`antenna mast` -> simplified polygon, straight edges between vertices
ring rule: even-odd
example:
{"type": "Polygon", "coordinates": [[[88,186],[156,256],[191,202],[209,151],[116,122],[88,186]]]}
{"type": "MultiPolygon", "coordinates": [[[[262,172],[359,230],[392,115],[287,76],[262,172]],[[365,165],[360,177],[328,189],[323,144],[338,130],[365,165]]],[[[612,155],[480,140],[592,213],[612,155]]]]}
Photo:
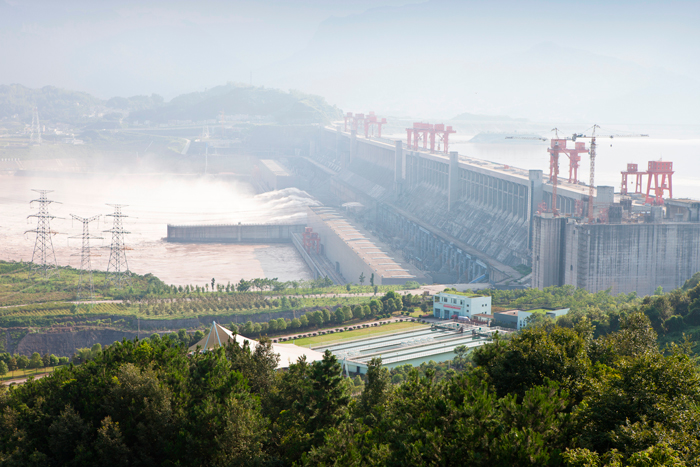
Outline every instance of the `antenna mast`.
{"type": "MultiPolygon", "coordinates": [[[[81,259],[81,263],[79,275],[78,291],[77,296],[78,300],[85,298],[90,299],[94,299],[94,289],[91,264],[90,239],[101,239],[104,237],[91,236],[89,232],[89,223],[98,219],[99,219],[100,215],[93,216],[89,218],[84,218],[71,214],[72,218],[82,223],[83,225],[83,230],[82,235],[74,236],[69,238],[78,238],[82,239],[81,259]],[[83,277],[86,272],[88,277],[86,286],[83,285],[83,277]],[[87,293],[85,296],[83,288],[87,287],[87,293]]],[[[76,254],[72,256],[79,256],[76,254]]]]}
{"type": "Polygon", "coordinates": [[[110,256],[106,274],[106,282],[109,283],[113,282],[117,288],[121,288],[124,282],[128,282],[128,278],[130,274],[125,252],[128,248],[124,245],[124,235],[131,233],[125,231],[123,227],[122,218],[129,217],[121,213],[121,208],[127,205],[107,204],[114,208],[114,213],[106,215],[113,218],[113,225],[112,229],[103,231],[112,233],[112,239],[110,249],[110,256]]]}
{"type": "Polygon", "coordinates": [[[47,194],[54,190],[40,190],[32,189],[36,192],[40,194],[40,198],[35,200],[30,201],[30,203],[39,203],[39,212],[27,217],[37,217],[37,229],[24,232],[26,233],[36,233],[36,238],[35,245],[32,257],[32,270],[38,270],[46,279],[54,271],[58,268],[54,251],[51,237],[59,232],[51,231],[50,221],[56,217],[49,214],[48,207],[50,204],[55,202],[47,198],[47,194]]]}

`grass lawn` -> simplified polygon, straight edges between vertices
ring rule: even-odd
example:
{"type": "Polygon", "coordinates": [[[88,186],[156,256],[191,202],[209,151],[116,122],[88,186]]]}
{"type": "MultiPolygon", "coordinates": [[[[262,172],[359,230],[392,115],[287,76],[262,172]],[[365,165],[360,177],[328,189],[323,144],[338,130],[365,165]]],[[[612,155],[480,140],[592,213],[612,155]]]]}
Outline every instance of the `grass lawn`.
{"type": "Polygon", "coordinates": [[[55,367],[51,367],[32,369],[21,369],[7,372],[9,373],[0,377],[0,381],[5,381],[9,380],[29,377],[52,372],[60,366],[55,367]]]}
{"type": "Polygon", "coordinates": [[[415,322],[396,322],[376,327],[365,328],[358,330],[347,331],[340,334],[336,333],[298,339],[291,342],[283,342],[286,343],[293,343],[300,346],[308,347],[335,342],[339,342],[360,339],[384,334],[388,334],[400,331],[415,329],[429,326],[415,322]]]}

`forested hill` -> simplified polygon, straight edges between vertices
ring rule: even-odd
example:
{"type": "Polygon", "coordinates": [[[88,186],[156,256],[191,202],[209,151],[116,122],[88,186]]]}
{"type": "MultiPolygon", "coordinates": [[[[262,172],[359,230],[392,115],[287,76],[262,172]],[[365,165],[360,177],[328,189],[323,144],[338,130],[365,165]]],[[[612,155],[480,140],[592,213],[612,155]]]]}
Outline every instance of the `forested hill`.
{"type": "Polygon", "coordinates": [[[203,92],[195,92],[179,96],[164,105],[141,111],[131,113],[129,119],[142,121],[147,120],[157,123],[165,123],[171,120],[203,120],[216,118],[221,111],[230,116],[241,115],[269,117],[280,123],[325,123],[342,117],[342,110],[328,104],[324,98],[295,91],[285,92],[280,90],[261,87],[242,86],[230,84],[219,86],[203,92]]]}
{"type": "Polygon", "coordinates": [[[75,123],[83,121],[104,104],[101,100],[86,93],[62,89],[51,86],[46,86],[39,89],[28,88],[19,84],[0,85],[0,120],[16,120],[27,123],[31,123],[34,106],[39,109],[41,122],[54,122],[75,123]]]}
{"type": "Polygon", "coordinates": [[[0,85],[0,121],[5,120],[31,123],[33,109],[37,106],[41,123],[80,125],[101,120],[118,120],[160,123],[167,123],[173,120],[188,120],[197,121],[218,119],[221,112],[228,116],[245,115],[283,124],[327,123],[342,116],[341,110],[328,104],[324,98],[294,91],[286,92],[281,90],[233,84],[229,83],[206,91],[183,94],[166,103],[161,96],[154,94],[150,96],[115,97],[105,101],[85,93],[48,86],[38,89],[32,89],[18,84],[0,85]]]}
{"type": "Polygon", "coordinates": [[[372,359],[365,380],[343,378],[340,362],[328,352],[320,362],[299,361],[284,372],[275,371],[279,359],[267,342],[252,351],[235,345],[202,354],[188,354],[183,344],[158,336],[115,344],[81,365],[60,368],[48,377],[4,390],[0,395],[0,461],[4,465],[78,466],[107,465],[227,466],[232,465],[283,466],[672,466],[695,465],[700,457],[700,370],[686,349],[677,345],[660,352],[652,326],[645,314],[635,312],[621,319],[618,331],[595,338],[592,326],[584,317],[572,329],[549,323],[531,326],[508,340],[499,339],[474,351],[471,359],[462,348],[442,377],[426,363],[392,384],[389,371],[372,359]]]}

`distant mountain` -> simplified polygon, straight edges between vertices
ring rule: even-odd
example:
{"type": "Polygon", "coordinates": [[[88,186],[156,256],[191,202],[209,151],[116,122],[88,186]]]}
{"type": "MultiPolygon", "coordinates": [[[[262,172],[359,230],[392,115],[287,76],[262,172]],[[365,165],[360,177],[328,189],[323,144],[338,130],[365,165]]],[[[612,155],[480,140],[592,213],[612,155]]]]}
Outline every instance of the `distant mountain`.
{"type": "Polygon", "coordinates": [[[148,121],[159,123],[165,123],[171,120],[203,120],[216,118],[222,110],[227,115],[242,115],[271,117],[276,121],[283,124],[296,123],[327,123],[342,117],[342,110],[328,104],[324,98],[295,91],[285,92],[281,90],[233,84],[222,85],[203,92],[197,92],[181,95],[162,105],[149,109],[130,113],[129,120],[148,121]]]}
{"type": "Polygon", "coordinates": [[[83,92],[66,90],[50,86],[37,89],[28,88],[19,84],[0,85],[0,119],[14,119],[25,122],[31,122],[34,107],[38,107],[40,122],[73,122],[84,121],[94,112],[95,108],[103,104],[101,100],[83,92]]]}
{"type": "Polygon", "coordinates": [[[110,128],[120,125],[119,121],[124,118],[128,121],[150,121],[154,123],[166,123],[172,120],[201,120],[216,119],[222,110],[227,115],[242,115],[270,117],[281,124],[304,123],[326,123],[342,117],[342,110],[328,104],[322,97],[294,91],[287,92],[261,87],[240,86],[232,84],[216,87],[204,92],[189,93],[173,98],[169,103],[156,94],[149,96],[116,97],[103,101],[86,93],[61,89],[49,86],[39,89],[31,89],[18,84],[0,85],[0,120],[7,119],[31,123],[34,106],[38,108],[41,122],[65,123],[77,126],[86,125],[97,128],[107,128],[102,122],[110,122],[110,128]]]}
{"type": "Polygon", "coordinates": [[[451,121],[464,122],[527,122],[529,119],[521,118],[514,118],[506,116],[488,115],[484,115],[468,113],[462,113],[450,119],[451,121]]]}

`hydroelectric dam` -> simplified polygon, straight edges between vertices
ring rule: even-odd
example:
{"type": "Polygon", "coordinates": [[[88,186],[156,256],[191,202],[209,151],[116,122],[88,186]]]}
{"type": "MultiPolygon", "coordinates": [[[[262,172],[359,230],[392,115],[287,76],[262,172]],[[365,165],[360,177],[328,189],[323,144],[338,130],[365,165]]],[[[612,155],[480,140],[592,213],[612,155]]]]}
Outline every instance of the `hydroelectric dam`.
{"type": "MultiPolygon", "coordinates": [[[[570,284],[594,292],[610,288],[614,292],[650,294],[658,284],[667,289],[679,286],[700,268],[700,227],[699,202],[668,199],[665,206],[653,206],[639,194],[616,193],[613,186],[599,186],[591,189],[594,217],[588,216],[589,187],[581,182],[571,183],[562,176],[555,187],[541,168],[524,169],[430,148],[406,141],[370,136],[338,126],[301,126],[293,128],[267,128],[263,138],[250,138],[247,150],[261,159],[275,160],[276,171],[260,171],[270,187],[292,182],[334,209],[334,222],[346,223],[389,260],[398,262],[394,275],[441,283],[489,283],[502,288],[542,287],[570,284]],[[573,225],[591,225],[574,231],[587,235],[594,231],[615,233],[596,235],[595,246],[582,238],[574,239],[573,225]],[[643,228],[648,223],[664,224],[663,230],[643,228]],[[613,223],[620,224],[614,229],[593,226],[613,223]],[[664,247],[664,238],[673,239],[673,248],[664,247]],[[562,219],[554,223],[541,221],[551,218],[562,219]],[[556,213],[550,207],[556,198],[556,213]],[[656,231],[663,231],[665,236],[654,236],[656,231]],[[604,252],[604,265],[598,256],[604,252]]],[[[364,264],[349,268],[350,257],[331,258],[333,248],[324,250],[331,263],[325,270],[334,269],[342,283],[343,267],[354,271],[343,280],[356,283],[353,273],[372,267],[369,256],[363,257],[363,250],[353,247],[364,264]]],[[[330,239],[320,238],[320,252],[330,239]]]]}

